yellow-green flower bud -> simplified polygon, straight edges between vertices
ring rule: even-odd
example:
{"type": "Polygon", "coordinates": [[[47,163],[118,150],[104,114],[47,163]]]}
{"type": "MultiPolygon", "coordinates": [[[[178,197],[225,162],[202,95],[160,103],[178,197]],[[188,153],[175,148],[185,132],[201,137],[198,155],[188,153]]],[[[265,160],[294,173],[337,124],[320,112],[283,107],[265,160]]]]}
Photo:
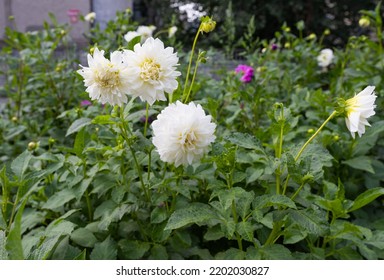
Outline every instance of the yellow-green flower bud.
{"type": "Polygon", "coordinates": [[[334,141],[336,141],[340,140],[340,136],[338,135],[334,135],[333,138],[334,141]]]}
{"type": "Polygon", "coordinates": [[[328,36],[326,35],[330,35],[330,30],[329,29],[325,29],[324,34],[324,35],[328,36]]]}
{"type": "Polygon", "coordinates": [[[312,40],[316,39],[316,34],[312,33],[307,37],[308,40],[312,40]]]}
{"type": "Polygon", "coordinates": [[[291,46],[292,45],[288,42],[287,41],[284,45],[284,49],[285,48],[289,49],[291,46]]]}
{"type": "Polygon", "coordinates": [[[212,20],[212,18],[207,16],[205,16],[201,18],[201,22],[199,30],[202,32],[208,33],[213,31],[214,30],[216,25],[216,21],[212,20]]]}
{"type": "Polygon", "coordinates": [[[360,17],[359,24],[361,27],[368,27],[370,25],[370,21],[369,18],[365,17],[362,17],[361,19],[360,17]]]}
{"type": "Polygon", "coordinates": [[[11,120],[13,121],[11,122],[17,122],[18,120],[19,119],[15,116],[14,117],[13,116],[11,120]]]}
{"type": "Polygon", "coordinates": [[[35,150],[37,147],[38,146],[37,143],[32,141],[32,143],[31,141],[28,145],[28,150],[31,151],[35,150]]]}
{"type": "Polygon", "coordinates": [[[314,129],[308,129],[307,132],[309,134],[313,134],[314,133],[314,129]]]}

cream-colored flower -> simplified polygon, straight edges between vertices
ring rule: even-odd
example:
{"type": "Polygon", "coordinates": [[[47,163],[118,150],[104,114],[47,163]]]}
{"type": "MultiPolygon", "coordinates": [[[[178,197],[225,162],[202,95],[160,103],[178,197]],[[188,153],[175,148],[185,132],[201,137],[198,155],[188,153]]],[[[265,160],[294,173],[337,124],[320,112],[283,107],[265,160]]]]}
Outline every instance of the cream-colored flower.
{"type": "Polygon", "coordinates": [[[169,47],[165,48],[163,42],[159,39],[153,39],[152,37],[147,39],[143,45],[137,43],[134,47],[134,51],[129,50],[124,52],[124,61],[128,63],[129,77],[131,84],[131,94],[135,97],[140,97],[142,101],[146,101],[151,105],[157,100],[167,100],[163,92],[172,93],[178,86],[177,77],[182,74],[175,69],[178,64],[178,57],[173,48],[169,47]]]}
{"type": "Polygon", "coordinates": [[[174,36],[177,31],[178,28],[175,26],[173,26],[169,28],[168,31],[168,37],[170,38],[174,36]]]}
{"type": "Polygon", "coordinates": [[[152,141],[162,161],[173,164],[177,167],[181,165],[189,165],[200,160],[209,150],[209,146],[216,138],[214,134],[216,126],[211,120],[211,116],[206,114],[200,105],[196,105],[192,102],[187,105],[178,101],[168,106],[158,115],[156,120],[152,123],[153,133],[153,137],[152,141]]]}
{"type": "Polygon", "coordinates": [[[88,13],[88,14],[84,16],[84,20],[92,23],[96,18],[96,14],[95,12],[92,12],[88,13]]]}
{"type": "Polygon", "coordinates": [[[331,64],[334,57],[333,51],[332,50],[327,48],[328,49],[325,49],[321,50],[320,54],[317,58],[318,64],[320,67],[327,67],[331,64]]]}
{"type": "Polygon", "coordinates": [[[156,30],[156,27],[152,25],[150,26],[139,26],[136,31],[141,35],[141,42],[144,42],[149,38],[153,36],[153,31],[156,30]]]}
{"type": "Polygon", "coordinates": [[[367,119],[375,114],[374,108],[375,110],[376,106],[374,104],[377,97],[374,92],[375,88],[374,86],[367,86],[365,89],[353,97],[345,101],[345,111],[346,117],[345,119],[347,127],[351,133],[352,137],[355,138],[356,131],[360,137],[365,133],[365,126],[370,126],[367,119]]]}
{"type": "Polygon", "coordinates": [[[121,106],[122,104],[127,102],[127,95],[130,89],[129,86],[129,74],[127,66],[123,59],[123,53],[119,51],[112,52],[109,60],[104,57],[104,51],[100,51],[98,48],[94,48],[93,56],[88,53],[88,63],[89,67],[85,67],[80,65],[82,69],[77,71],[84,79],[84,84],[87,88],[86,90],[92,100],[97,100],[103,104],[108,103],[112,105],[117,105],[121,106]]]}

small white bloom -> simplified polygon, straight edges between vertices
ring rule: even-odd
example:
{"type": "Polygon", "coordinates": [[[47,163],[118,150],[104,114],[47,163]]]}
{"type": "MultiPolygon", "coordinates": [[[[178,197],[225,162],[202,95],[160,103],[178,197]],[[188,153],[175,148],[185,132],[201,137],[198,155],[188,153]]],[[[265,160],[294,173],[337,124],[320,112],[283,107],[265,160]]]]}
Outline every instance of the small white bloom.
{"type": "Polygon", "coordinates": [[[104,52],[95,47],[93,55],[88,54],[88,63],[89,67],[80,66],[83,68],[77,71],[84,79],[84,85],[87,87],[86,91],[92,100],[97,100],[103,104],[108,103],[112,105],[117,105],[121,106],[122,104],[127,102],[127,95],[129,91],[129,85],[127,65],[123,60],[123,53],[119,51],[112,52],[109,60],[104,57],[104,52]]]}
{"type": "Polygon", "coordinates": [[[156,120],[152,123],[153,133],[153,137],[152,141],[159,155],[161,160],[168,163],[172,163],[177,167],[181,165],[189,165],[200,160],[209,150],[209,146],[216,138],[214,134],[216,126],[211,120],[211,116],[206,114],[200,105],[195,105],[192,101],[187,105],[178,101],[174,104],[171,104],[167,107],[158,115],[156,120]]]}
{"type": "Polygon", "coordinates": [[[134,51],[129,50],[124,52],[124,60],[128,63],[129,62],[128,68],[130,73],[129,77],[131,84],[131,94],[135,97],[140,97],[142,101],[146,101],[151,105],[157,100],[167,100],[163,92],[171,93],[178,87],[178,83],[176,79],[181,73],[175,69],[178,64],[178,59],[177,54],[173,52],[174,49],[170,47],[164,48],[163,42],[159,39],[153,39],[152,37],[147,39],[143,45],[137,44],[134,47],[134,51]]]}
{"type": "Polygon", "coordinates": [[[88,14],[84,16],[84,20],[85,20],[92,23],[95,19],[96,18],[96,14],[95,12],[92,12],[88,13],[88,14]]]}
{"type": "Polygon", "coordinates": [[[130,31],[128,32],[124,35],[124,39],[128,42],[129,42],[133,39],[138,36],[140,36],[140,34],[138,32],[134,31],[130,31]]]}
{"type": "Polygon", "coordinates": [[[359,93],[345,102],[346,106],[345,110],[346,112],[346,117],[345,119],[347,127],[351,133],[352,137],[355,138],[356,131],[360,137],[365,133],[365,126],[371,126],[366,119],[376,114],[374,110],[377,107],[374,104],[377,97],[374,92],[375,86],[367,86],[364,90],[359,93]]]}
{"type": "Polygon", "coordinates": [[[169,28],[168,31],[168,37],[170,38],[174,36],[177,31],[178,28],[175,26],[173,26],[169,28]]]}
{"type": "Polygon", "coordinates": [[[334,57],[333,51],[332,50],[327,48],[328,49],[325,49],[321,50],[320,54],[317,58],[318,64],[320,67],[327,67],[331,64],[334,57]]]}
{"type": "Polygon", "coordinates": [[[153,32],[156,28],[156,27],[152,25],[150,26],[139,26],[136,31],[137,31],[138,34],[141,35],[141,42],[145,42],[148,38],[152,37],[153,32]]]}

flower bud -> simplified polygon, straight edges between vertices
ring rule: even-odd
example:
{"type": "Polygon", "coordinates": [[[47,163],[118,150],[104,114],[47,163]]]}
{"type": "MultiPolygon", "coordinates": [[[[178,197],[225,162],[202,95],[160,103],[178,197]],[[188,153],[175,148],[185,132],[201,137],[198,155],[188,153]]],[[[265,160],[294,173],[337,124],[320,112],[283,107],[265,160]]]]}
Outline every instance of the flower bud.
{"type": "Polygon", "coordinates": [[[325,29],[324,34],[324,35],[328,36],[326,35],[330,35],[330,30],[329,29],[325,29]]]}
{"type": "Polygon", "coordinates": [[[314,133],[314,129],[308,129],[307,132],[309,134],[313,134],[314,133]]]}
{"type": "Polygon", "coordinates": [[[361,17],[363,18],[360,18],[359,22],[359,26],[362,27],[368,27],[370,25],[370,21],[369,18],[365,17],[361,17]]]}
{"type": "Polygon", "coordinates": [[[289,49],[291,46],[292,45],[288,42],[287,41],[284,45],[284,49],[285,48],[289,49]]]}
{"type": "Polygon", "coordinates": [[[31,141],[28,145],[28,150],[31,151],[35,150],[37,147],[37,143],[32,141],[32,143],[31,141]]]}
{"type": "Polygon", "coordinates": [[[15,116],[14,117],[13,116],[11,120],[13,121],[11,122],[17,122],[18,120],[19,119],[15,116]]]}
{"type": "Polygon", "coordinates": [[[316,34],[312,33],[307,37],[308,40],[312,40],[316,39],[316,34]]]}
{"type": "Polygon", "coordinates": [[[214,30],[216,25],[216,21],[212,20],[213,19],[207,16],[205,16],[201,18],[201,22],[199,30],[202,32],[208,33],[213,31],[214,30]]]}

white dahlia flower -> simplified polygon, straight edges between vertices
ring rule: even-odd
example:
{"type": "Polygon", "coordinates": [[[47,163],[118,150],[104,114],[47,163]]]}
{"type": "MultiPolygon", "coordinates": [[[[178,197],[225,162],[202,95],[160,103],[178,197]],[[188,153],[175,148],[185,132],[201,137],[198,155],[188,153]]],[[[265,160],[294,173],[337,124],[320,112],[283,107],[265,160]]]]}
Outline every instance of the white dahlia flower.
{"type": "Polygon", "coordinates": [[[138,36],[140,36],[140,34],[138,32],[134,31],[130,31],[128,32],[124,35],[124,39],[128,42],[129,42],[133,39],[138,36]]]}
{"type": "Polygon", "coordinates": [[[333,51],[332,50],[327,48],[328,49],[325,49],[321,50],[320,54],[317,58],[318,64],[320,67],[327,67],[331,64],[334,57],[333,51]]]}
{"type": "Polygon", "coordinates": [[[150,26],[139,26],[136,31],[137,31],[138,34],[141,35],[141,41],[144,42],[148,39],[148,38],[153,37],[153,32],[156,28],[156,27],[152,25],[150,26]]]}
{"type": "Polygon", "coordinates": [[[377,97],[374,92],[375,86],[367,86],[365,89],[353,97],[345,101],[345,107],[346,117],[345,119],[347,127],[351,133],[352,137],[355,138],[356,131],[360,137],[365,133],[365,126],[371,126],[366,119],[376,114],[374,110],[376,106],[374,104],[377,97]]]}
{"type": "Polygon", "coordinates": [[[104,52],[95,47],[93,55],[88,54],[88,63],[89,67],[80,66],[83,68],[77,71],[84,79],[84,84],[87,88],[86,90],[92,100],[97,100],[103,104],[108,103],[112,105],[117,105],[121,106],[122,104],[127,102],[127,95],[130,89],[129,86],[128,74],[129,74],[126,62],[123,61],[123,53],[119,51],[112,52],[109,60],[104,57],[104,52]]]}
{"type": "Polygon", "coordinates": [[[163,92],[171,93],[178,87],[178,83],[176,79],[181,73],[175,69],[178,64],[178,59],[177,54],[173,52],[173,48],[169,47],[165,48],[163,42],[159,39],[148,38],[143,45],[137,44],[134,47],[134,51],[124,51],[124,57],[130,73],[129,77],[131,82],[131,94],[135,97],[140,97],[142,101],[146,101],[151,105],[157,100],[167,100],[163,92]]]}
{"type": "Polygon", "coordinates": [[[95,12],[92,12],[88,13],[88,14],[84,16],[84,19],[85,21],[93,23],[96,18],[96,14],[95,12]]]}
{"type": "Polygon", "coordinates": [[[211,120],[211,116],[206,114],[200,105],[196,105],[192,102],[187,105],[178,101],[174,104],[171,104],[167,107],[158,115],[156,120],[152,123],[153,135],[152,141],[159,155],[161,160],[168,163],[172,163],[177,167],[181,165],[189,165],[200,160],[209,149],[209,145],[216,139],[214,133],[216,126],[211,120]]]}
{"type": "Polygon", "coordinates": [[[176,26],[173,26],[169,28],[168,31],[168,37],[170,38],[174,36],[178,29],[176,26]]]}

